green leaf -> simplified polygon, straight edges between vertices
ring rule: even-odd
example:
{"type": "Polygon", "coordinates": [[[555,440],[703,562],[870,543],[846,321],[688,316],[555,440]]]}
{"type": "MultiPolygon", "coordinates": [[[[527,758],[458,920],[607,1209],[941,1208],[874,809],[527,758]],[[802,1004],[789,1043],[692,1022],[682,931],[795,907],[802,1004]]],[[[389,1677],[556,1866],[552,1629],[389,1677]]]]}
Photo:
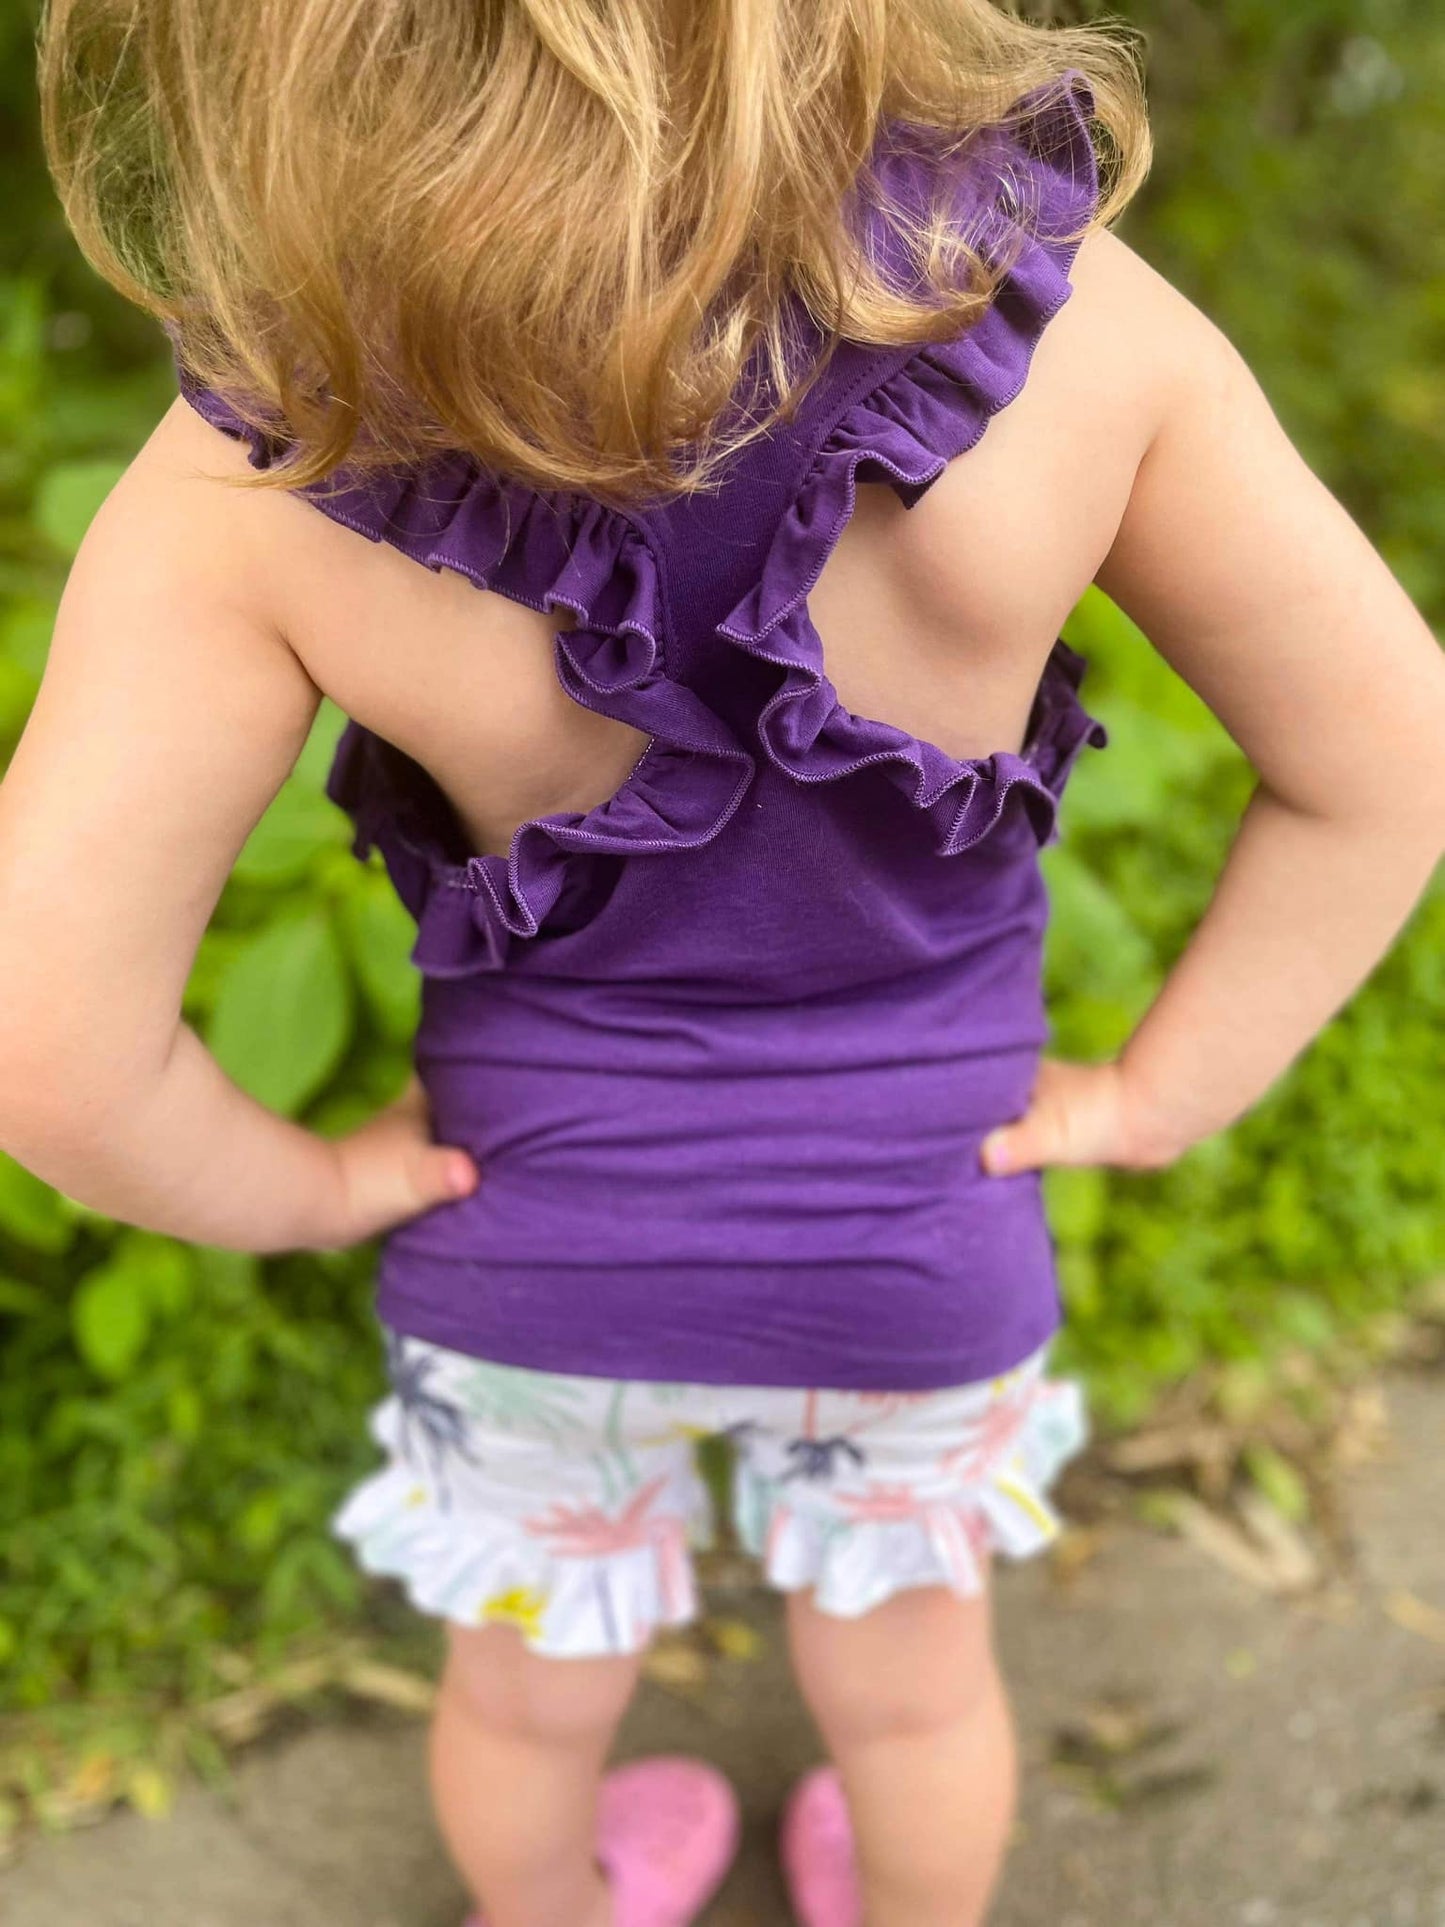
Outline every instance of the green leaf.
{"type": "Polygon", "coordinates": [[[99,509],[128,466],[111,458],[63,462],[43,475],[36,497],[34,513],[36,524],[55,546],[67,554],[74,554],[99,509]]]}
{"type": "Polygon", "coordinates": [[[415,1033],[420,1011],[420,975],[410,958],[417,928],[385,874],[361,870],[340,905],[341,927],[365,1000],[384,1036],[396,1043],[408,1042],[415,1033]]]}
{"type": "Polygon", "coordinates": [[[34,272],[7,278],[0,284],[5,300],[0,310],[0,355],[7,361],[37,364],[43,354],[47,305],[45,284],[39,275],[34,272]]]}
{"type": "Polygon", "coordinates": [[[347,723],[347,716],[331,698],[323,696],[295,768],[295,776],[316,791],[324,790],[339,738],[347,723]]]}
{"type": "Polygon", "coordinates": [[[243,882],[271,885],[293,882],[305,875],[323,850],[349,844],[352,836],[346,817],[310,784],[293,776],[287,780],[241,849],[234,866],[234,875],[243,882]]]}
{"type": "Polygon", "coordinates": [[[306,1112],[306,1126],[324,1138],[333,1139],[346,1135],[374,1117],[379,1107],[367,1094],[349,1090],[328,1094],[306,1112]]]}
{"type": "Polygon", "coordinates": [[[1091,658],[1110,655],[1122,645],[1143,641],[1142,632],[1104,592],[1096,587],[1090,587],[1070,614],[1063,627],[1064,638],[1073,647],[1091,658]]]}
{"type": "Polygon", "coordinates": [[[1329,1306],[1318,1299],[1301,1291],[1284,1291],[1275,1296],[1271,1309],[1276,1327],[1287,1339],[1307,1349],[1316,1350],[1326,1346],[1335,1332],[1329,1306]]]}
{"type": "Polygon", "coordinates": [[[55,617],[54,603],[37,597],[18,598],[0,614],[0,654],[38,683],[46,664],[55,617]]]}
{"type": "Polygon", "coordinates": [[[267,927],[236,955],[221,982],[208,1032],[209,1047],[228,1074],[257,1100],[288,1115],[299,1111],[323,1086],[344,1052],[351,1030],[350,988],[340,949],[327,914],[319,911],[287,916],[267,927]]]}
{"type": "Polygon", "coordinates": [[[183,1384],[172,1387],[166,1402],[167,1421],[172,1435],[183,1442],[190,1443],[199,1437],[204,1423],[205,1412],[200,1396],[192,1386],[183,1384]]]}
{"type": "Polygon", "coordinates": [[[18,1317],[35,1316],[49,1309],[53,1302],[51,1295],[34,1286],[4,1273],[0,1273],[0,1313],[18,1317]]]}
{"type": "Polygon", "coordinates": [[[10,659],[0,655],[0,740],[12,745],[17,740],[26,723],[38,689],[38,681],[29,671],[10,659]]]}
{"type": "Polygon", "coordinates": [[[122,1249],[126,1261],[141,1282],[141,1288],[150,1307],[159,1317],[178,1317],[190,1307],[195,1294],[195,1261],[190,1248],[164,1236],[131,1229],[123,1234],[122,1249]]]}
{"type": "Polygon", "coordinates": [[[190,1247],[203,1281],[203,1294],[207,1304],[218,1308],[228,1317],[248,1314],[256,1302],[260,1287],[262,1274],[261,1262],[255,1254],[235,1251],[224,1247],[200,1244],[190,1247]]]}
{"type": "Polygon", "coordinates": [[[1057,844],[1044,853],[1043,866],[1053,914],[1048,953],[1051,980],[1094,997],[1141,1002],[1156,976],[1153,949],[1116,896],[1067,849],[1057,844]]]}
{"type": "Polygon", "coordinates": [[[1155,705],[1146,706],[1116,695],[1106,708],[1110,742],[1104,756],[1084,766],[1079,775],[1091,779],[1071,788],[1068,806],[1073,827],[1100,830],[1136,828],[1151,830],[1167,818],[1172,799],[1181,791],[1197,792],[1207,785],[1223,754],[1234,753],[1222,730],[1209,733],[1181,728],[1161,715],[1155,705]]]}
{"type": "Polygon", "coordinates": [[[269,1488],[255,1494],[241,1511],[235,1522],[235,1532],[240,1543],[251,1553],[268,1553],[275,1547],[280,1538],[285,1518],[284,1494],[278,1489],[269,1488]]]}
{"type": "Polygon", "coordinates": [[[250,940],[255,932],[228,928],[214,920],[205,932],[197,949],[184,993],[183,1010],[188,1020],[195,1024],[213,1009],[222,983],[237,956],[250,940]]]}
{"type": "Polygon", "coordinates": [[[1105,1222],[1108,1193],[1108,1177],[1101,1168],[1056,1166],[1046,1169],[1043,1175],[1044,1196],[1051,1225],[1060,1238],[1074,1244],[1087,1245],[1097,1237],[1105,1222]]]}
{"type": "Polygon", "coordinates": [[[12,1159],[0,1152],[0,1228],[25,1246],[54,1256],[68,1249],[75,1235],[75,1220],[69,1205],[59,1194],[12,1159]]]}
{"type": "Polygon", "coordinates": [[[142,1353],[150,1328],[150,1310],[143,1272],[125,1254],[85,1276],[72,1301],[72,1328],[81,1357],[99,1374],[114,1381],[124,1377],[142,1353]]]}

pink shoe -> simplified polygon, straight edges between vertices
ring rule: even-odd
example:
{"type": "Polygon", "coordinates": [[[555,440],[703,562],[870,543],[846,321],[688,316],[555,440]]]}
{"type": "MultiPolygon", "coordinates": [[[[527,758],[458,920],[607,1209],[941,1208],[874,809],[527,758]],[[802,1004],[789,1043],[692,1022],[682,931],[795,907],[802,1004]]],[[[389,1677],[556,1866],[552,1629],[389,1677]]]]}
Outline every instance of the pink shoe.
{"type": "Polygon", "coordinates": [[[851,1822],[841,1781],[832,1766],[821,1766],[807,1773],[793,1791],[784,1812],[780,1832],[780,1849],[784,1873],[799,1927],[863,1927],[862,1891],[857,1872],[851,1822]]]}
{"type": "MultiPolygon", "coordinates": [[[[615,1768],[604,1780],[600,1795],[596,1854],[613,1890],[613,1927],[688,1927],[720,1887],[736,1853],[740,1832],[739,1802],[724,1775],[697,1760],[679,1756],[655,1756],[615,1768]]],[[[486,1927],[482,1917],[473,1915],[464,1927],[486,1927]]]]}

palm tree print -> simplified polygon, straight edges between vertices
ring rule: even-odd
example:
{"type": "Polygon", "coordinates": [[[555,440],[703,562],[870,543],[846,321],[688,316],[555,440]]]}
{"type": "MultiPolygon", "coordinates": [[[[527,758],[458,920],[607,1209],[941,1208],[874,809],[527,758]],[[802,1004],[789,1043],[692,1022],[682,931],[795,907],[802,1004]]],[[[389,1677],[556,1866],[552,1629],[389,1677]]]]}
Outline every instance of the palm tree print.
{"type": "Polygon", "coordinates": [[[478,1463],[469,1441],[467,1416],[455,1405],[428,1388],[428,1381],[441,1362],[436,1356],[423,1351],[409,1356],[404,1337],[388,1328],[385,1334],[387,1372],[401,1409],[401,1448],[406,1457],[413,1457],[413,1427],[420,1447],[431,1467],[442,1511],[450,1509],[450,1492],[446,1479],[447,1459],[453,1453],[474,1466],[478,1463]]]}
{"type": "Polygon", "coordinates": [[[833,1478],[838,1459],[849,1459],[857,1469],[866,1465],[866,1453],[849,1437],[836,1435],[828,1438],[796,1437],[787,1443],[786,1452],[792,1463],[782,1477],[784,1482],[795,1479],[817,1482],[833,1478]]]}
{"type": "Polygon", "coordinates": [[[545,1542],[553,1552],[570,1557],[594,1557],[639,1548],[652,1542],[656,1521],[653,1508],[667,1486],[666,1476],[659,1476],[638,1489],[624,1509],[610,1514],[592,1506],[570,1506],[557,1502],[544,1514],[525,1519],[522,1524],[529,1535],[545,1542]]]}
{"type": "Polygon", "coordinates": [[[785,1451],[792,1464],[782,1476],[782,1482],[800,1478],[810,1482],[824,1481],[833,1477],[835,1462],[840,1458],[850,1459],[859,1469],[866,1463],[865,1453],[852,1439],[843,1435],[819,1437],[819,1418],[820,1396],[816,1389],[805,1393],[802,1434],[788,1441],[785,1451]]]}
{"type": "Polygon", "coordinates": [[[611,1648],[620,1652],[625,1644],[615,1615],[608,1556],[646,1547],[653,1548],[659,1562],[659,1574],[665,1596],[677,1599],[686,1588],[682,1570],[686,1558],[682,1523],[673,1516],[653,1510],[667,1487],[667,1478],[661,1475],[639,1488],[624,1508],[610,1513],[593,1506],[571,1506],[557,1502],[545,1513],[522,1520],[524,1530],[560,1556],[592,1560],[592,1580],[599,1611],[611,1648]]]}
{"type": "Polygon", "coordinates": [[[748,1417],[727,1424],[717,1435],[727,1441],[736,1448],[744,1449],[763,1433],[764,1429],[757,1419],[748,1417]]]}
{"type": "Polygon", "coordinates": [[[577,1410],[584,1397],[583,1389],[563,1376],[471,1359],[458,1389],[464,1403],[476,1419],[505,1431],[536,1432],[552,1438],[562,1438],[585,1422],[577,1410]]]}

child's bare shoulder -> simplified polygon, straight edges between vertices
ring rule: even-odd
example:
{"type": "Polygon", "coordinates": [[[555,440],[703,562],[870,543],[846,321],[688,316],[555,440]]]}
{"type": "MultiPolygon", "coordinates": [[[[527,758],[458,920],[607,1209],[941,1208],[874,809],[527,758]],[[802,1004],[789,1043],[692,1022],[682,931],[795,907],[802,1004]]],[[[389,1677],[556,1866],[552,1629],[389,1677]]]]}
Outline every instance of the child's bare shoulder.
{"type": "Polygon", "coordinates": [[[1080,249],[1072,271],[1073,295],[1057,324],[1058,348],[1068,357],[1076,374],[1087,365],[1107,387],[1116,403],[1126,405],[1142,425],[1156,433],[1176,408],[1218,388],[1255,380],[1227,335],[1206,313],[1112,230],[1091,233],[1080,249]]]}
{"type": "Polygon", "coordinates": [[[279,608],[269,606],[276,577],[276,558],[304,522],[304,506],[281,489],[237,489],[232,479],[252,474],[245,447],[209,424],[184,398],[177,396],[142,444],[104,502],[86,537],[88,567],[122,569],[129,581],[148,577],[155,586],[165,585],[172,600],[243,608],[266,626],[280,627],[279,608]]]}

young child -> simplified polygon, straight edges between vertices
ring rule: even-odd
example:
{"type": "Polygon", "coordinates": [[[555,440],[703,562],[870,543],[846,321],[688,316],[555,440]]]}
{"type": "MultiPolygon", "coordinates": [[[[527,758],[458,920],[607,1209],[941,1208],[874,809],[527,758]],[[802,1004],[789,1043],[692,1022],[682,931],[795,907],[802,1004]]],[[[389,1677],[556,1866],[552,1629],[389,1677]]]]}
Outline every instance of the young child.
{"type": "Polygon", "coordinates": [[[650,1633],[694,1611],[689,1552],[706,1519],[692,1443],[719,1430],[737,1445],[739,1525],[786,1599],[796,1673],[832,1758],[789,1802],[781,1843],[797,1918],[808,1927],[961,1927],[983,1920],[1012,1823],[1016,1762],[984,1590],[991,1553],[1031,1554],[1057,1530],[1047,1486],[1084,1433],[1078,1388],[1045,1370],[1060,1311],[1039,1171],[1051,1162],[1158,1168],[1247,1111],[1361,983],[1407,919],[1445,843],[1445,667],[1432,636],[1353,522],[1292,450],[1253,379],[1217,331],[1108,230],[1144,170],[1147,140],[1133,56],[1115,35],[1034,28],[982,1],[723,0],[706,8],[603,0],[308,0],[233,9],[169,0],[52,0],[41,56],[48,150],[71,224],[96,268],[169,328],[182,390],[98,515],[70,572],[42,691],[0,796],[0,1143],[44,1179],[116,1219],[255,1253],[383,1240],[378,1300],[394,1389],[373,1420],[388,1463],[349,1497],[334,1526],[450,1634],[431,1756],[439,1825],[489,1927],[682,1927],[720,1885],[737,1839],[734,1795],[703,1763],[663,1758],[602,1775],[650,1633]],[[328,786],[415,916],[424,998],[412,1086],[372,1123],[335,1142],[269,1113],[230,1083],[178,1012],[194,951],[238,849],[295,762],[324,690],[349,715],[328,786]],[[1260,778],[1201,926],[1116,1062],[1044,1058],[1042,847],[1080,750],[1106,742],[1059,626],[1090,582],[1112,594],[1232,731],[1260,778]]]}

